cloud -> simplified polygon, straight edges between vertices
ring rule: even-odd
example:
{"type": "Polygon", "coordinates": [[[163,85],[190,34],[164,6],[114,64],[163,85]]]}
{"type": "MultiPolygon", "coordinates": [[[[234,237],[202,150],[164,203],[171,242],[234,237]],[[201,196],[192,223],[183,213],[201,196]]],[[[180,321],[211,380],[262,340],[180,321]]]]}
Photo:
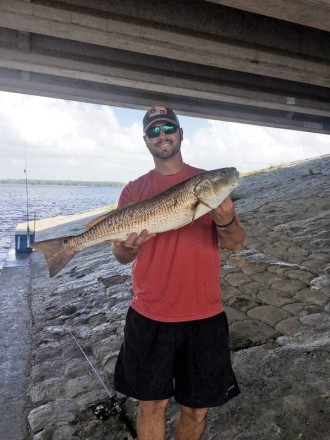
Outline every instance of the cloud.
{"type": "Polygon", "coordinates": [[[114,110],[110,107],[30,96],[6,93],[0,93],[0,127],[2,133],[0,147],[0,178],[20,177],[24,167],[24,158],[26,153],[30,177],[45,179],[112,180],[128,180],[132,172],[144,162],[148,163],[149,155],[144,144],[140,126],[136,121],[129,126],[122,125],[116,117],[114,110]]]}
{"type": "Polygon", "coordinates": [[[185,156],[190,162],[195,161],[200,166],[207,169],[228,166],[235,166],[242,172],[265,168],[274,165],[278,165],[297,160],[319,156],[330,152],[329,141],[329,136],[318,134],[262,127],[243,124],[214,121],[209,120],[205,127],[196,132],[191,138],[184,140],[183,145],[183,151],[185,156]]]}
{"type": "MultiPolygon", "coordinates": [[[[153,168],[154,164],[142,138],[141,111],[118,109],[106,106],[10,93],[0,91],[0,178],[24,178],[25,158],[26,153],[29,177],[37,179],[52,179],[129,181],[153,168]]],[[[329,136],[323,135],[240,124],[183,117],[184,138],[182,149],[185,162],[207,169],[229,166],[235,166],[242,172],[263,168],[292,161],[329,153],[329,136]]]]}

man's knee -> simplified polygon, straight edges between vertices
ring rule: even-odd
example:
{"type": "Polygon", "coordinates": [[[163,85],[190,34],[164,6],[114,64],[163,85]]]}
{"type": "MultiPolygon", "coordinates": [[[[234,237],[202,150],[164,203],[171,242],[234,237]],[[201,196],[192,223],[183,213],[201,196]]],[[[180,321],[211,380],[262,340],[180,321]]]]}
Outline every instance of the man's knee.
{"type": "Polygon", "coordinates": [[[191,408],[183,406],[181,408],[181,414],[190,418],[196,423],[204,423],[207,417],[208,412],[208,408],[191,408]]]}
{"type": "Polygon", "coordinates": [[[169,401],[170,400],[166,399],[164,400],[143,401],[139,401],[139,409],[142,413],[147,415],[150,414],[154,414],[160,412],[165,412],[166,409],[169,401]]]}

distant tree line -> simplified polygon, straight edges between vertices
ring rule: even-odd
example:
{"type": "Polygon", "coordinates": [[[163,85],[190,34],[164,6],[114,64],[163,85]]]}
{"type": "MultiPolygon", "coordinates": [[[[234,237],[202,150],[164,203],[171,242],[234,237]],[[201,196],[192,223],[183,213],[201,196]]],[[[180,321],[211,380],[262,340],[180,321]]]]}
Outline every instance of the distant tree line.
{"type": "MultiPolygon", "coordinates": [[[[74,186],[78,186],[113,187],[122,187],[126,184],[122,182],[108,181],[84,181],[62,180],[56,180],[34,179],[28,179],[28,185],[55,185],[74,186]]],[[[0,184],[25,184],[27,180],[23,179],[1,179],[0,184]]]]}

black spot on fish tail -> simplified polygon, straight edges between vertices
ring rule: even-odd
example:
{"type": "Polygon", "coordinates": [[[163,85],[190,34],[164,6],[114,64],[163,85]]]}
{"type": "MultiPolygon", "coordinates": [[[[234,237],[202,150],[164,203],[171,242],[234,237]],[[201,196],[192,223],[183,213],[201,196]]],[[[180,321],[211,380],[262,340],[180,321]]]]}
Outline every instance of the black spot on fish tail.
{"type": "Polygon", "coordinates": [[[44,255],[48,266],[50,277],[54,277],[74,256],[78,251],[73,249],[69,245],[69,237],[59,237],[61,238],[52,239],[39,242],[36,242],[31,245],[32,248],[42,252],[44,255]]]}

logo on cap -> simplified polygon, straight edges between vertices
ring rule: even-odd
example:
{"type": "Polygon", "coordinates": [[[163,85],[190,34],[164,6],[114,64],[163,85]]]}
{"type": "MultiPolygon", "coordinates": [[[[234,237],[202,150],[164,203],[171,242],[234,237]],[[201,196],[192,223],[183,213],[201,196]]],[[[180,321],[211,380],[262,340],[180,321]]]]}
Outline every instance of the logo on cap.
{"type": "Polygon", "coordinates": [[[162,106],[154,106],[156,107],[152,107],[149,111],[149,116],[152,117],[160,115],[166,115],[167,113],[167,108],[162,106]]]}

